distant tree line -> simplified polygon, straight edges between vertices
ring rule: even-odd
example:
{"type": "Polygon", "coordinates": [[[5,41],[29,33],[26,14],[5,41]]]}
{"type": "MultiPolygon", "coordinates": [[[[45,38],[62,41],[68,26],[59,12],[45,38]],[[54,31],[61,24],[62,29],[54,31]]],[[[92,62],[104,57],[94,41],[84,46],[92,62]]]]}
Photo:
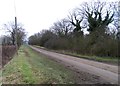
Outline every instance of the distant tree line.
{"type": "Polygon", "coordinates": [[[118,20],[119,16],[118,2],[110,2],[112,3],[103,2],[97,1],[99,2],[94,2],[88,3],[86,2],[80,5],[81,6],[73,10],[73,12],[69,13],[68,17],[54,23],[53,26],[51,26],[49,30],[44,30],[29,37],[29,44],[32,45],[37,45],[45,47],[51,49],[62,50],[66,50],[72,52],[74,52],[85,55],[90,55],[105,56],[109,56],[116,57],[120,56],[120,52],[118,51],[119,47],[118,45],[120,42],[120,32],[118,22],[120,21],[118,20]],[[114,28],[111,28],[110,25],[114,26],[114,28]]]}

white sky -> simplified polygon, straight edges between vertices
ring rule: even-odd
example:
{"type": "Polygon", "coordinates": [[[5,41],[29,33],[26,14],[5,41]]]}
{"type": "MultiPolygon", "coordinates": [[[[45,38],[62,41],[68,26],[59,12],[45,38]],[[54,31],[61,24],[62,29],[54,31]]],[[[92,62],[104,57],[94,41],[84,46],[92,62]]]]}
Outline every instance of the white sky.
{"type": "MultiPolygon", "coordinates": [[[[18,21],[19,22],[23,24],[24,26],[24,27],[28,33],[29,36],[42,30],[43,29],[49,29],[49,28],[52,24],[58,20],[65,18],[69,13],[73,9],[78,6],[83,2],[86,0],[84,0],[15,0],[16,8],[16,13],[18,21]]],[[[10,21],[14,21],[15,12],[14,7],[14,0],[0,0],[0,29],[1,29],[3,24],[4,24],[10,21]]],[[[2,30],[0,30],[0,36],[2,34],[3,34],[2,30]]],[[[118,1],[116,0],[106,0],[109,1],[118,1]]],[[[91,0],[87,0],[88,1],[93,1],[91,0]]]]}

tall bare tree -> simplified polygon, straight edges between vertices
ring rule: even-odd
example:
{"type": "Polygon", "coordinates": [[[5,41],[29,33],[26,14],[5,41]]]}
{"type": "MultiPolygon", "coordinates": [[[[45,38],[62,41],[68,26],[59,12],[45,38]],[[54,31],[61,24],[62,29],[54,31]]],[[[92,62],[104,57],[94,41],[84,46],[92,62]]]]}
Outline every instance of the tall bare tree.
{"type": "Polygon", "coordinates": [[[68,36],[69,32],[73,31],[72,30],[72,27],[70,23],[67,19],[63,19],[59,21],[54,23],[54,24],[51,28],[52,31],[56,34],[61,37],[61,36],[65,36],[63,37],[68,36]]]}
{"type": "Polygon", "coordinates": [[[18,46],[20,46],[24,40],[25,36],[26,36],[25,29],[24,29],[22,24],[19,23],[17,26],[17,31],[15,28],[14,22],[10,22],[6,24],[4,24],[4,28],[2,29],[6,30],[6,32],[10,35],[11,39],[13,45],[15,45],[15,40],[17,42],[18,46]]]}

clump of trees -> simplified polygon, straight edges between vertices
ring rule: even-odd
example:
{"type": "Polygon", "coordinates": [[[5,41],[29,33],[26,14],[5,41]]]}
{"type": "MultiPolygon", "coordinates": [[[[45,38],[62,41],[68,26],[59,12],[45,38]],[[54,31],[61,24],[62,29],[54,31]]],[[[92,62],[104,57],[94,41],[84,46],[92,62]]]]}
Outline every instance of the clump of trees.
{"type": "Polygon", "coordinates": [[[69,14],[67,18],[61,20],[54,23],[49,30],[44,30],[29,37],[29,44],[33,45],[37,45],[52,49],[67,50],[73,52],[79,53],[79,54],[103,56],[107,56],[118,57],[120,56],[120,52],[118,50],[118,45],[120,42],[119,36],[120,38],[119,26],[115,24],[117,24],[118,20],[115,19],[118,18],[119,13],[118,10],[118,2],[106,3],[108,2],[103,2],[97,1],[99,2],[94,2],[88,3],[86,2],[81,5],[77,8],[73,10],[73,12],[69,14]],[[109,25],[114,25],[114,28],[110,28],[109,25]],[[88,34],[85,33],[87,32],[88,34]]]}

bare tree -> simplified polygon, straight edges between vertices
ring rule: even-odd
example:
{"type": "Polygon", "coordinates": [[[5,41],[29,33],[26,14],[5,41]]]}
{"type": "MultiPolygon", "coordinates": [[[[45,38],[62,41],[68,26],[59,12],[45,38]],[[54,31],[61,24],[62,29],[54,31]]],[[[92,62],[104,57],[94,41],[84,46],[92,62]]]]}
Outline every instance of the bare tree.
{"type": "Polygon", "coordinates": [[[18,27],[17,31],[16,35],[17,33],[16,37],[17,35],[17,40],[16,38],[18,47],[20,47],[20,45],[22,45],[25,40],[26,35],[25,31],[26,30],[21,27],[18,27]]]}
{"type": "Polygon", "coordinates": [[[8,32],[10,34],[13,46],[14,44],[15,46],[15,27],[13,22],[9,22],[6,24],[4,24],[4,28],[3,29],[7,31],[5,32],[8,32]]]}
{"type": "Polygon", "coordinates": [[[75,34],[83,35],[83,33],[81,25],[80,25],[83,20],[83,16],[78,14],[76,9],[75,11],[74,9],[74,11],[71,15],[71,12],[68,17],[70,23],[75,27],[73,31],[75,34]]]}
{"type": "Polygon", "coordinates": [[[120,2],[115,2],[114,4],[114,8],[113,8],[115,13],[114,18],[114,26],[115,26],[117,30],[117,34],[116,35],[119,40],[120,38],[120,2]]]}
{"type": "Polygon", "coordinates": [[[62,36],[66,36],[67,37],[70,31],[71,32],[72,31],[72,27],[68,20],[67,19],[63,19],[55,23],[54,24],[51,28],[52,31],[56,34],[61,37],[62,36]]]}
{"type": "Polygon", "coordinates": [[[4,28],[2,29],[6,30],[7,33],[9,33],[12,41],[12,44],[15,45],[15,40],[17,43],[19,47],[22,43],[26,35],[25,30],[24,28],[23,30],[23,25],[19,23],[17,26],[17,31],[15,28],[14,22],[10,22],[6,24],[4,24],[4,28]],[[16,38],[17,36],[17,40],[16,38]],[[15,36],[16,36],[16,37],[15,38],[15,36]]]}

